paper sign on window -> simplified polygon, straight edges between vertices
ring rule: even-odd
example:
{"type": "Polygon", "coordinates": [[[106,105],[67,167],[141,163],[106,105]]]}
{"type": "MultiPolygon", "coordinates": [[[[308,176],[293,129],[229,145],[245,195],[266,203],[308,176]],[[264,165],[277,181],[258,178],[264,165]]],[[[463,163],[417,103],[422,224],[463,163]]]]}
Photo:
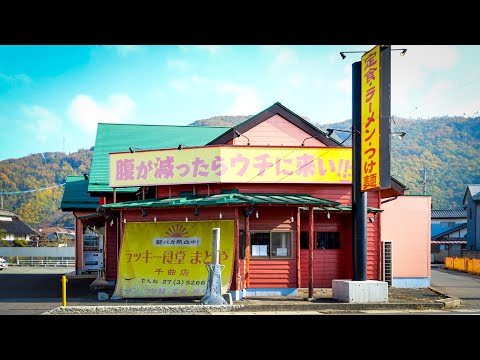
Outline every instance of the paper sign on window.
{"type": "Polygon", "coordinates": [[[252,256],[268,256],[268,245],[252,245],[252,256]]]}

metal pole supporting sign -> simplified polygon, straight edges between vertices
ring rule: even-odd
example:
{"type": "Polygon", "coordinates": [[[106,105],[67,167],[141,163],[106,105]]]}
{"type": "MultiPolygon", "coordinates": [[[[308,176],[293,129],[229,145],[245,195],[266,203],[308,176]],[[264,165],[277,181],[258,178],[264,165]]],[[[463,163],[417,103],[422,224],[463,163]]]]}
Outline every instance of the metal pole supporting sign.
{"type": "Polygon", "coordinates": [[[201,300],[201,304],[212,305],[219,305],[228,304],[226,300],[222,297],[221,278],[221,273],[226,265],[219,265],[220,241],[220,228],[213,228],[212,237],[212,255],[213,263],[207,264],[206,265],[208,272],[208,278],[206,292],[201,300]]]}

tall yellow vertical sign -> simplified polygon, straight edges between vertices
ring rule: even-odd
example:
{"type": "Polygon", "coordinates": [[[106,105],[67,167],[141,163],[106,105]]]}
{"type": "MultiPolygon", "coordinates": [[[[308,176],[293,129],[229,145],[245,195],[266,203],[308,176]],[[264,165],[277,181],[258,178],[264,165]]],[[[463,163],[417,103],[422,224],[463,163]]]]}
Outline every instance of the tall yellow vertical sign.
{"type": "Polygon", "coordinates": [[[361,74],[362,78],[361,95],[361,129],[359,129],[361,134],[361,154],[360,158],[361,174],[361,191],[372,191],[380,188],[380,92],[380,45],[378,45],[364,54],[361,59],[361,74]]]}

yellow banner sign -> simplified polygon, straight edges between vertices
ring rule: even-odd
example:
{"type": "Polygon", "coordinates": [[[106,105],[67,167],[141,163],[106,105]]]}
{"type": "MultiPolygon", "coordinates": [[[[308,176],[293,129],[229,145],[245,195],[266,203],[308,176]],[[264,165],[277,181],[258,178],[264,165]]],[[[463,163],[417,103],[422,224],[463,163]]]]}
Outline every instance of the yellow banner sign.
{"type": "Polygon", "coordinates": [[[232,273],[234,252],[234,221],[226,220],[218,221],[160,222],[151,223],[141,222],[126,223],[121,249],[116,286],[113,296],[125,298],[191,297],[203,297],[206,291],[208,275],[207,264],[213,263],[212,252],[212,242],[213,228],[220,228],[220,246],[219,261],[224,268],[221,274],[222,284],[222,294],[229,290],[232,273]]]}
{"type": "Polygon", "coordinates": [[[177,150],[164,150],[146,151],[131,153],[110,153],[110,159],[109,186],[113,188],[135,186],[148,186],[182,184],[217,183],[342,183],[351,183],[352,176],[351,148],[336,148],[260,147],[217,146],[213,147],[202,147],[177,150]]]}
{"type": "Polygon", "coordinates": [[[380,186],[380,44],[368,52],[363,55],[361,59],[361,74],[362,78],[361,95],[361,159],[360,163],[361,167],[361,191],[369,191],[378,189],[380,186]]]}

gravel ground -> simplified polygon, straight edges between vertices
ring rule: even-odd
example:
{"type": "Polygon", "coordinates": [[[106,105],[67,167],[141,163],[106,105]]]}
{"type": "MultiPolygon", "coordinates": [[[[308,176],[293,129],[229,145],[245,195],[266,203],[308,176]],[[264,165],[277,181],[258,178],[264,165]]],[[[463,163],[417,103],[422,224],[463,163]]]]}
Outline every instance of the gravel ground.
{"type": "Polygon", "coordinates": [[[435,302],[438,300],[445,299],[446,297],[436,292],[429,288],[421,288],[417,289],[411,288],[395,288],[389,287],[389,302],[397,302],[395,303],[404,302],[429,303],[435,302]]]}

